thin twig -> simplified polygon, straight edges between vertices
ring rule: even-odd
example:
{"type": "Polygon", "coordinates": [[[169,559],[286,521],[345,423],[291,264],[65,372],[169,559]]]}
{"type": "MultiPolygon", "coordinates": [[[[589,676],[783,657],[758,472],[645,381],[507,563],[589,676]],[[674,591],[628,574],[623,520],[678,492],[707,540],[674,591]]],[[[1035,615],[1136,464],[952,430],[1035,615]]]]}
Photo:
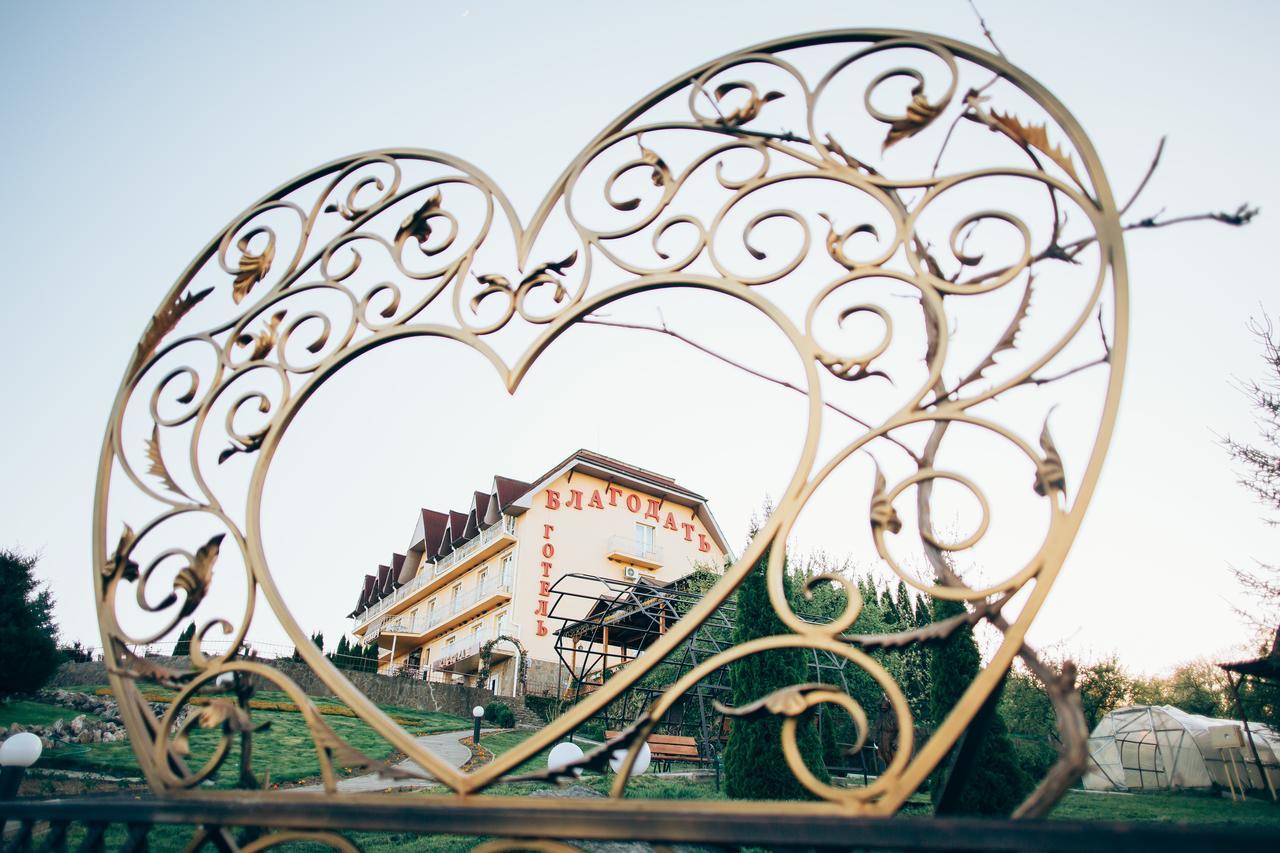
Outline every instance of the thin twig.
{"type": "MultiPolygon", "coordinates": [[[[939,168],[941,160],[946,150],[954,131],[966,114],[962,111],[952,122],[947,131],[943,139],[932,167],[930,177],[936,177],[939,168]]],[[[969,94],[974,94],[974,91],[969,94]]]]}
{"type": "Polygon", "coordinates": [[[1125,205],[1120,210],[1120,215],[1124,215],[1136,201],[1147,185],[1159,164],[1163,150],[1167,140],[1167,136],[1161,138],[1153,157],[1144,176],[1125,205]]]}
{"type": "Polygon", "coordinates": [[[1092,361],[1076,366],[1061,373],[1046,377],[1029,377],[1019,384],[1038,386],[1052,383],[1088,369],[1094,367],[1110,363],[1110,355],[1109,353],[1092,361]]]}
{"type": "MultiPolygon", "coordinates": [[[[751,375],[808,397],[808,391],[786,380],[769,375],[718,352],[666,326],[664,322],[661,326],[603,319],[589,315],[578,322],[585,324],[652,332],[669,336],[726,364],[744,371],[751,375]]],[[[828,401],[822,401],[825,407],[867,429],[875,429],[871,424],[859,418],[850,412],[828,401]]],[[[886,434],[883,438],[898,446],[918,465],[920,460],[916,453],[896,439],[886,434]]]]}
{"type": "Polygon", "coordinates": [[[706,91],[700,81],[695,79],[691,81],[710,103],[720,119],[721,124],[727,126],[728,124],[727,120],[720,108],[717,101],[710,96],[706,91]]]}
{"type": "Polygon", "coordinates": [[[984,36],[991,45],[997,54],[1003,59],[1008,60],[1008,57],[996,42],[985,20],[974,3],[974,0],[968,0],[968,3],[978,20],[984,36]]]}
{"type": "MultiPolygon", "coordinates": [[[[1184,215],[1163,220],[1159,219],[1160,213],[1137,221],[1122,225],[1121,230],[1125,232],[1137,230],[1156,229],[1196,221],[1214,221],[1234,227],[1241,227],[1250,223],[1260,212],[1259,208],[1249,207],[1247,203],[1241,205],[1233,212],[1223,211],[1184,215]]],[[[1052,244],[1031,259],[1025,266],[1029,267],[1045,259],[1051,259],[1074,263],[1077,256],[1086,248],[1097,242],[1100,238],[1095,234],[1064,244],[1052,244]]],[[[1006,266],[965,280],[960,284],[975,285],[1007,273],[1013,266],[1006,266]]]]}

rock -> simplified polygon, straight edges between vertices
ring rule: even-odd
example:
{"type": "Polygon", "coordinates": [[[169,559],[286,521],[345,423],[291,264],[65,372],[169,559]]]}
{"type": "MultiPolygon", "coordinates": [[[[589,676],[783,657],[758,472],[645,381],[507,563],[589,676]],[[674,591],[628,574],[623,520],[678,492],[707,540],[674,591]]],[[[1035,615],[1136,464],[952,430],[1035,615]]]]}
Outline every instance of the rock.
{"type": "Polygon", "coordinates": [[[89,744],[93,742],[93,733],[88,731],[82,731],[75,739],[75,741],[81,744],[89,744]]]}
{"type": "Polygon", "coordinates": [[[41,741],[43,749],[49,749],[53,748],[54,744],[52,740],[47,737],[42,737],[41,741]]]}
{"type": "Polygon", "coordinates": [[[8,730],[8,734],[11,735],[19,733],[26,731],[26,729],[20,724],[15,722],[10,725],[8,730]]]}
{"type": "Polygon", "coordinates": [[[73,734],[79,735],[83,731],[84,731],[88,722],[87,718],[83,714],[77,716],[70,721],[70,728],[73,734]]]}

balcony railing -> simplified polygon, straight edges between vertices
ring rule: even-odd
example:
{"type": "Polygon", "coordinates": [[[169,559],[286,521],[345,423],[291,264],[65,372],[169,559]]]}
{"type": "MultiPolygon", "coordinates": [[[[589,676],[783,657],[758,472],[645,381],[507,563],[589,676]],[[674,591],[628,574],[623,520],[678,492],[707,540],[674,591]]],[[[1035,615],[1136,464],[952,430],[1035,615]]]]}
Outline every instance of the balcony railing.
{"type": "Polygon", "coordinates": [[[448,671],[459,662],[473,655],[478,655],[483,645],[487,640],[486,636],[482,633],[476,641],[459,650],[445,650],[444,655],[432,664],[432,668],[436,671],[448,671]]]}
{"type": "Polygon", "coordinates": [[[385,619],[366,633],[366,638],[371,639],[383,633],[411,634],[416,635],[426,633],[447,621],[469,610],[486,599],[499,594],[511,595],[511,586],[509,581],[493,581],[464,593],[444,607],[438,607],[432,615],[417,615],[412,618],[399,615],[385,619]]]}
{"type": "MultiPolygon", "coordinates": [[[[424,586],[437,579],[458,564],[504,535],[515,537],[516,520],[513,516],[503,515],[500,521],[489,527],[459,549],[440,559],[433,567],[430,563],[424,564],[413,579],[393,592],[394,593],[372,604],[354,618],[357,626],[364,624],[396,603],[412,595],[424,586]]],[[[372,639],[367,631],[365,639],[372,639]]]]}
{"type": "Polygon", "coordinates": [[[609,554],[633,558],[642,563],[659,565],[663,563],[663,552],[660,546],[642,543],[631,537],[623,535],[615,535],[608,538],[607,549],[609,554]]]}
{"type": "Polygon", "coordinates": [[[434,570],[434,577],[439,577],[460,563],[466,560],[501,537],[515,535],[515,521],[514,517],[504,515],[501,521],[489,527],[464,545],[437,561],[434,570]]]}

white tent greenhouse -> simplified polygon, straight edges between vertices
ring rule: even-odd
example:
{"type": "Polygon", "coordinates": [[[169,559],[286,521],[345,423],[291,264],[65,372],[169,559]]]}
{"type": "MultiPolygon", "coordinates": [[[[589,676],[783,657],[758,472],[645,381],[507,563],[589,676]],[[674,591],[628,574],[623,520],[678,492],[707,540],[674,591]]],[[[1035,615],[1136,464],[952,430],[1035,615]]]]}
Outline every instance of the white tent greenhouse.
{"type": "Polygon", "coordinates": [[[1089,739],[1090,761],[1083,780],[1085,787],[1092,790],[1137,790],[1230,787],[1233,778],[1247,788],[1266,792],[1280,787],[1280,734],[1262,724],[1250,723],[1254,746],[1268,779],[1264,781],[1241,722],[1189,714],[1171,706],[1136,706],[1114,710],[1101,719],[1089,739]],[[1219,749],[1218,744],[1223,736],[1239,738],[1240,748],[1219,749]],[[1234,728],[1234,732],[1223,732],[1226,727],[1234,728]]]}

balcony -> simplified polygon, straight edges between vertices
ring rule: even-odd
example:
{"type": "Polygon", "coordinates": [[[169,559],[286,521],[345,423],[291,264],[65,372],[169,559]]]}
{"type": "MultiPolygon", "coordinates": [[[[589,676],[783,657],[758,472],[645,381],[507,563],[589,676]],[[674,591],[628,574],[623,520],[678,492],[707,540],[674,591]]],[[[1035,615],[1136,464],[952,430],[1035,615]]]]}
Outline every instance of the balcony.
{"type": "Polygon", "coordinates": [[[457,600],[437,609],[431,616],[420,614],[412,618],[402,615],[387,617],[369,628],[364,637],[366,642],[371,642],[384,635],[392,635],[415,644],[424,643],[466,621],[476,613],[510,600],[511,594],[510,580],[490,582],[479,588],[468,591],[459,596],[457,600]]]}
{"type": "Polygon", "coordinates": [[[501,521],[489,527],[471,540],[437,561],[432,574],[433,580],[445,580],[482,562],[515,541],[515,517],[503,516],[501,521]]]}
{"type": "Polygon", "coordinates": [[[617,535],[609,538],[606,551],[608,559],[623,563],[653,570],[660,569],[663,564],[663,552],[659,546],[638,542],[635,538],[621,535],[617,535]]]}
{"type": "Polygon", "coordinates": [[[378,636],[371,625],[372,620],[399,602],[412,598],[418,598],[441,587],[460,574],[484,561],[515,541],[516,521],[514,517],[504,515],[500,521],[486,529],[470,541],[434,564],[424,563],[414,578],[388,596],[371,605],[355,617],[356,626],[353,633],[362,634],[367,642],[378,636]]]}
{"type": "MultiPolygon", "coordinates": [[[[432,664],[432,669],[438,672],[459,673],[468,674],[479,671],[481,665],[480,652],[487,639],[483,634],[477,641],[464,648],[460,651],[448,652],[432,664]]],[[[514,657],[514,649],[508,648],[495,644],[490,653],[490,664],[496,663],[514,657]]]]}

